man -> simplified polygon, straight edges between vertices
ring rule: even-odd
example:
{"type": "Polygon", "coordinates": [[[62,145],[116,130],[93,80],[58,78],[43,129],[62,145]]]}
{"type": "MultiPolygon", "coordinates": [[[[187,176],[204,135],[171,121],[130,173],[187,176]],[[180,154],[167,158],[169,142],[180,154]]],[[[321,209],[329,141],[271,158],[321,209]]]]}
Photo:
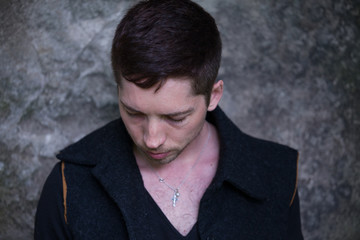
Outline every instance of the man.
{"type": "Polygon", "coordinates": [[[216,81],[221,55],[221,41],[214,19],[199,6],[189,0],[152,0],[141,2],[131,8],[117,27],[112,48],[112,66],[118,87],[119,105],[121,119],[116,120],[88,135],[78,142],[66,148],[57,156],[62,161],[55,166],[45,185],[36,214],[35,239],[292,239],[302,239],[299,211],[299,202],[296,189],[297,152],[285,146],[253,138],[241,132],[225,115],[218,106],[223,92],[223,80],[216,81]]]}

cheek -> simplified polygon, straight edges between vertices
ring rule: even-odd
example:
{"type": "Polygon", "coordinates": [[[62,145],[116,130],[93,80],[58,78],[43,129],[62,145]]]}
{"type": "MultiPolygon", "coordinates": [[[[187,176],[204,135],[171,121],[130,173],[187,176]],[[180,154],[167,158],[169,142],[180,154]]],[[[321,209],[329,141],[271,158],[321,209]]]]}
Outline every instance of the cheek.
{"type": "Polygon", "coordinates": [[[191,140],[198,135],[200,131],[202,126],[203,126],[203,122],[199,121],[199,122],[197,121],[196,123],[190,124],[179,130],[173,132],[173,137],[174,141],[179,142],[177,143],[187,142],[190,140],[191,140]]]}
{"type": "Polygon", "coordinates": [[[138,146],[143,145],[143,133],[140,128],[136,127],[127,127],[128,132],[134,143],[134,144],[138,146]]]}
{"type": "Polygon", "coordinates": [[[127,130],[127,131],[133,140],[134,142],[138,143],[141,141],[142,137],[142,126],[137,123],[126,117],[121,116],[124,123],[127,130]]]}
{"type": "Polygon", "coordinates": [[[140,128],[132,124],[128,125],[127,124],[127,129],[129,133],[132,137],[136,137],[137,138],[141,135],[141,131],[140,128]]]}

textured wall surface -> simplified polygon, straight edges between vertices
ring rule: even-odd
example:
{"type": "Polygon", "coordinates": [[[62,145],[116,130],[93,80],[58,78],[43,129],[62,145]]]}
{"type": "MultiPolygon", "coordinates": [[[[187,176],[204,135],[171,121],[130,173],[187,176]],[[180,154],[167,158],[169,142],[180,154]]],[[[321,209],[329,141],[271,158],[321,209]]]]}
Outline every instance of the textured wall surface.
{"type": "MultiPolygon", "coordinates": [[[[311,240],[360,240],[360,163],[359,159],[360,123],[360,1],[341,0],[198,0],[216,19],[222,35],[224,49],[219,78],[225,80],[225,95],[220,105],[241,129],[250,134],[289,145],[300,150],[299,187],[301,202],[301,213],[305,238],[311,240]]],[[[0,239],[31,239],[36,205],[44,181],[56,161],[54,155],[60,149],[110,120],[118,117],[116,91],[109,61],[110,44],[115,27],[125,11],[135,1],[67,0],[62,1],[50,0],[12,1],[0,0],[0,222],[0,239]]]]}

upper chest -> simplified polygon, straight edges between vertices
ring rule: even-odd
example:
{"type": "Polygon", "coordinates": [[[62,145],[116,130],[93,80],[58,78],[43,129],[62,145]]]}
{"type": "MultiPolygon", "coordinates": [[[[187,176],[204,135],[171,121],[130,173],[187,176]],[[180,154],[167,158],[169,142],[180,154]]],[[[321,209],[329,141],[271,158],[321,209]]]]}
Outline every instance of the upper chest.
{"type": "Polygon", "coordinates": [[[167,181],[166,177],[163,181],[159,181],[158,177],[153,173],[145,171],[142,172],[142,175],[145,187],[149,194],[165,216],[177,231],[183,235],[187,235],[197,221],[199,209],[199,203],[207,188],[210,184],[215,174],[216,166],[209,164],[202,164],[198,167],[203,171],[195,171],[187,178],[182,182],[183,179],[175,179],[178,181],[167,181]]]}

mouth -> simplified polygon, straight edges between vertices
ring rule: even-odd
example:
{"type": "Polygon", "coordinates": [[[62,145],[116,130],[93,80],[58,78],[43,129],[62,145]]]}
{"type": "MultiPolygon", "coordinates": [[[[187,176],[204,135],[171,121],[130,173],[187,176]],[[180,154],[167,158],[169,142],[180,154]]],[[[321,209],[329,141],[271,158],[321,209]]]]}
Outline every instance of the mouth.
{"type": "Polygon", "coordinates": [[[151,158],[159,160],[162,159],[166,158],[170,153],[171,152],[156,153],[147,151],[147,153],[151,158]]]}

